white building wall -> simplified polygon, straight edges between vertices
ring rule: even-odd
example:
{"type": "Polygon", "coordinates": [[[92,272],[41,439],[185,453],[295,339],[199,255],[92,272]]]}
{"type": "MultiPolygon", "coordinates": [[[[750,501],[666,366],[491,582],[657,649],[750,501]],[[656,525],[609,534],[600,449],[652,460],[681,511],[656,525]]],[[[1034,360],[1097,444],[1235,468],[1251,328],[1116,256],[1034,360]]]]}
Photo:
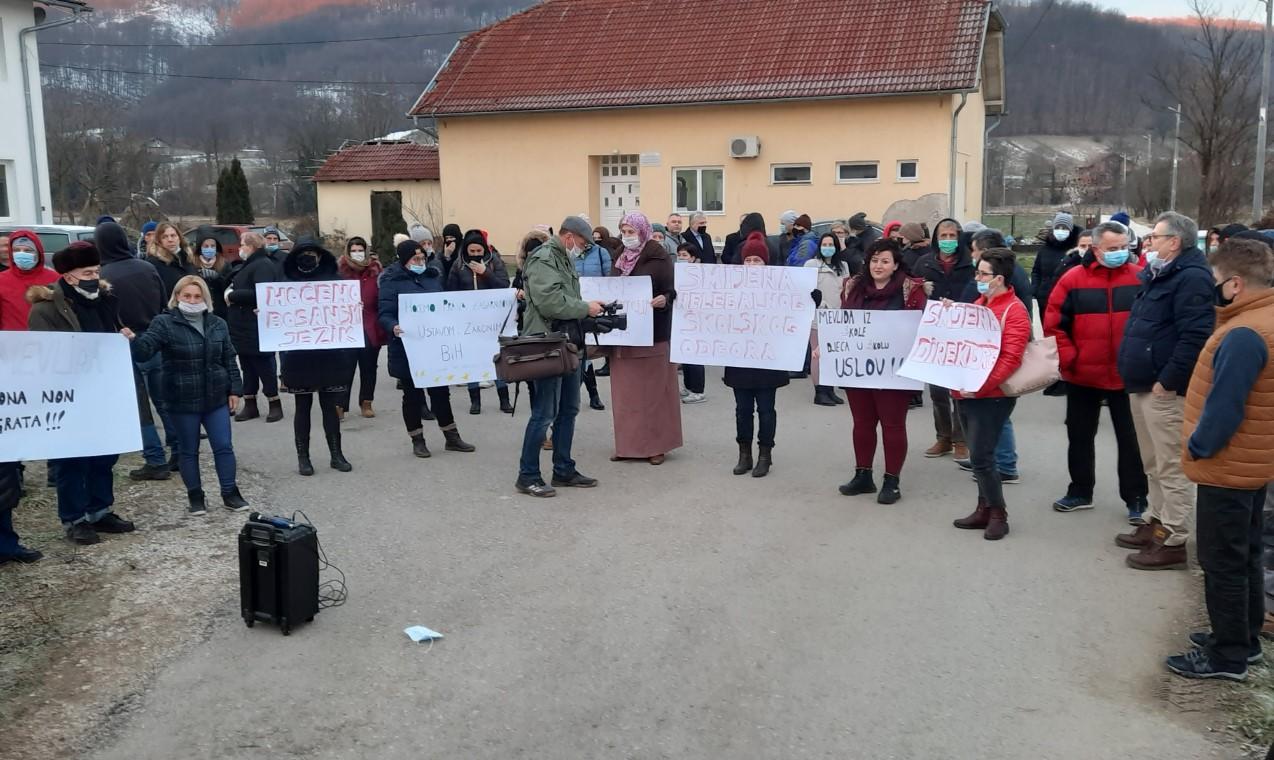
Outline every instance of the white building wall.
{"type": "Polygon", "coordinates": [[[5,203],[0,203],[0,223],[47,224],[53,222],[43,115],[39,61],[35,38],[39,34],[27,35],[29,76],[34,132],[36,140],[36,166],[32,166],[19,44],[19,31],[34,25],[34,7],[31,0],[0,0],[0,102],[5,104],[5,117],[0,119],[0,171],[3,171],[5,203]],[[36,199],[35,176],[39,178],[39,197],[36,199]]]}

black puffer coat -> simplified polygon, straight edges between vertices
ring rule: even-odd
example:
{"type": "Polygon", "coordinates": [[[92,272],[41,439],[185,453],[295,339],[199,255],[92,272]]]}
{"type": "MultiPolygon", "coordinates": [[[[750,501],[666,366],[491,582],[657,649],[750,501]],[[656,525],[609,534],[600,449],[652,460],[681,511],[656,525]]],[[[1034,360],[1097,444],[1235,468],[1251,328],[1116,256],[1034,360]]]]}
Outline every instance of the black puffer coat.
{"type": "MultiPolygon", "coordinates": [[[[281,362],[281,375],[289,393],[336,392],[342,391],[347,387],[358,359],[359,349],[343,349],[342,348],[280,352],[281,362]]],[[[336,257],[315,241],[308,238],[297,243],[284,260],[282,282],[340,281],[340,277],[336,257]],[[319,259],[318,265],[312,272],[301,272],[297,265],[298,259],[304,254],[317,254],[319,259]]]]}
{"type": "Polygon", "coordinates": [[[242,395],[242,382],[227,324],[222,318],[206,312],[202,315],[203,329],[202,335],[178,309],[174,308],[156,316],[145,333],[136,337],[131,346],[134,361],[143,362],[158,352],[162,355],[163,367],[162,403],[167,410],[176,413],[204,413],[226,405],[229,397],[242,395]]]}
{"type": "Polygon", "coordinates": [[[257,305],[256,284],[261,283],[277,282],[279,278],[276,265],[265,250],[261,249],[253,252],[248,259],[232,265],[226,286],[230,291],[227,301],[227,319],[230,335],[238,354],[260,354],[259,343],[258,320],[255,312],[257,305]]]}
{"type": "Polygon", "coordinates": [[[390,376],[402,381],[412,381],[412,376],[402,339],[394,335],[394,329],[399,323],[399,295],[443,292],[443,279],[440,262],[436,256],[429,259],[425,273],[417,275],[405,268],[401,262],[397,262],[386,268],[379,283],[378,314],[380,324],[390,339],[388,351],[388,369],[390,376]]]}
{"type": "Polygon", "coordinates": [[[1040,304],[1042,313],[1053,288],[1060,277],[1062,264],[1068,252],[1076,247],[1082,230],[1078,227],[1074,227],[1065,241],[1058,242],[1052,235],[1051,230],[1037,253],[1031,275],[1032,294],[1040,304]]]}

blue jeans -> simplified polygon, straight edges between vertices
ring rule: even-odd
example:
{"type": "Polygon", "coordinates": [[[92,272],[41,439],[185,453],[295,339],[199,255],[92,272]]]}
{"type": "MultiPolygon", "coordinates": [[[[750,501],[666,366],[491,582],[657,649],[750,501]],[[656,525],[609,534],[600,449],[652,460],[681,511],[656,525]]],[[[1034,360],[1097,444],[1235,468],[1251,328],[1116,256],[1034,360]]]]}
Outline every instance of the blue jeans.
{"type": "MultiPolygon", "coordinates": [[[[158,412],[165,431],[165,442],[173,456],[178,456],[179,446],[177,432],[162,400],[163,388],[162,356],[157,354],[150,359],[136,365],[141,372],[151,401],[158,412]]],[[[143,451],[148,463],[158,463],[163,462],[161,447],[158,461],[154,461],[146,454],[147,440],[147,431],[143,425],[143,451]]],[[[151,441],[154,446],[159,446],[158,430],[151,424],[151,441]]]]}
{"type": "Polygon", "coordinates": [[[1014,429],[1011,420],[1006,420],[1000,435],[995,451],[995,459],[1000,473],[1007,475],[1018,475],[1018,461],[1014,429]]]}
{"type": "Polygon", "coordinates": [[[533,381],[534,389],[531,416],[525,432],[519,470],[519,480],[524,483],[542,480],[540,469],[540,455],[547,430],[551,424],[553,431],[553,473],[560,477],[568,477],[576,473],[576,462],[570,457],[576,419],[580,406],[580,390],[583,368],[583,363],[574,373],[548,379],[533,381]]]}
{"type": "Polygon", "coordinates": [[[236,462],[231,439],[231,419],[228,406],[224,405],[203,413],[172,413],[171,417],[176,427],[180,442],[179,466],[182,479],[188,491],[202,489],[199,468],[200,427],[207,431],[209,443],[212,450],[221,493],[226,494],[236,489],[236,462]]]}
{"type": "Polygon", "coordinates": [[[57,460],[56,475],[57,508],[60,521],[66,526],[82,522],[95,522],[111,512],[113,504],[113,467],[118,459],[118,455],[71,458],[57,460]]]}

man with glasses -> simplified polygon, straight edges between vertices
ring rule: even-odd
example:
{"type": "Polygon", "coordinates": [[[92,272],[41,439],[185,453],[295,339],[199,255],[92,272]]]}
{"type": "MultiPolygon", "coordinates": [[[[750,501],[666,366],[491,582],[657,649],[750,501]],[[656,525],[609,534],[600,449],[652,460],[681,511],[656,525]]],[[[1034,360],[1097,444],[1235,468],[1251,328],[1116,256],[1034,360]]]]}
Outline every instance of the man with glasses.
{"type": "Polygon", "coordinates": [[[1117,367],[1130,397],[1134,424],[1149,488],[1149,504],[1143,516],[1145,524],[1115,539],[1120,547],[1138,550],[1126,560],[1130,567],[1143,570],[1184,569],[1187,563],[1186,543],[1194,510],[1194,491],[1181,466],[1183,416],[1187,389],[1198,356],[1216,325],[1214,281],[1207,259],[1197,245],[1197,223],[1181,214],[1170,212],[1160,215],[1148,240],[1155,255],[1139,276],[1142,285],[1127,320],[1123,341],[1119,349],[1117,367]]]}

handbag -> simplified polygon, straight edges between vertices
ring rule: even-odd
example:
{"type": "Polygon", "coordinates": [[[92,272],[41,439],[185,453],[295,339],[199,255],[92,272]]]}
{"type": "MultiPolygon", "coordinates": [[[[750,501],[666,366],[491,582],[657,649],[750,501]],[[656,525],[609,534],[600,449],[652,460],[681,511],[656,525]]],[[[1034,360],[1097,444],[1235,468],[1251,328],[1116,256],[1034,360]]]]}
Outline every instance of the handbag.
{"type": "Polygon", "coordinates": [[[577,371],[580,364],[579,348],[569,340],[565,333],[549,333],[545,334],[499,338],[499,352],[494,358],[497,379],[510,383],[545,379],[566,375],[577,371]]]}
{"type": "MultiPolygon", "coordinates": [[[[1029,342],[1023,356],[1021,366],[999,387],[1005,396],[1015,397],[1037,392],[1049,387],[1060,380],[1059,353],[1055,336],[1050,336],[1029,342]]],[[[1004,321],[1002,317],[1001,321],[1003,329],[1004,321]]]]}

